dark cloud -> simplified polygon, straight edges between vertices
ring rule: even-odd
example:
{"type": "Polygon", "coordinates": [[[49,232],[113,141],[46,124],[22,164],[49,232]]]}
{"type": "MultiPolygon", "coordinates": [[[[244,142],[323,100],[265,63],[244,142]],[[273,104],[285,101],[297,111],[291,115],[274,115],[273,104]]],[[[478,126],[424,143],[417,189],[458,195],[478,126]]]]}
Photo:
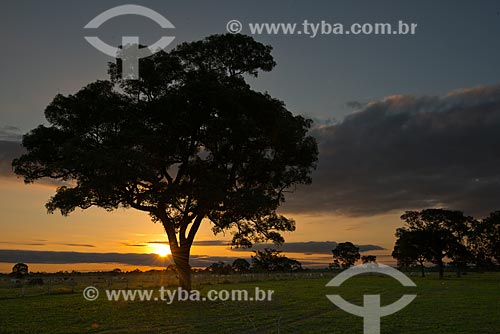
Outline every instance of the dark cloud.
{"type": "Polygon", "coordinates": [[[93,248],[97,247],[95,245],[87,244],[68,243],[54,243],[58,245],[70,246],[77,247],[82,247],[93,248]]]}
{"type": "MultiPolygon", "coordinates": [[[[328,241],[324,242],[308,241],[310,242],[286,242],[280,246],[276,246],[272,244],[257,244],[253,246],[251,250],[262,250],[265,248],[274,248],[287,253],[317,254],[326,254],[331,255],[333,249],[337,246],[338,242],[332,242],[328,241]]],[[[376,245],[355,245],[360,248],[361,253],[362,252],[377,250],[384,250],[384,248],[376,245]]],[[[238,251],[248,251],[248,249],[242,248],[234,248],[231,250],[238,251]]]]}
{"type": "MultiPolygon", "coordinates": [[[[173,261],[170,255],[165,259],[161,258],[156,254],[126,253],[99,253],[64,251],[9,250],[0,250],[0,262],[5,263],[14,263],[23,262],[29,264],[65,264],[88,263],[116,263],[125,265],[163,267],[173,261]]],[[[329,258],[325,258],[323,255],[331,256],[331,250],[338,244],[334,242],[294,242],[285,244],[279,249],[286,253],[298,253],[302,253],[309,256],[305,260],[299,259],[303,266],[312,267],[324,267],[328,262],[329,258]]],[[[194,254],[190,256],[190,264],[194,267],[205,267],[215,262],[231,263],[238,258],[243,258],[250,260],[249,255],[221,256],[212,256],[206,255],[194,254]]],[[[381,250],[384,248],[374,245],[358,245],[362,251],[377,250],[381,250]]],[[[265,245],[261,244],[254,246],[254,250],[260,250],[271,245],[265,245]]],[[[236,251],[250,251],[247,249],[232,249],[236,251]]]]}
{"type": "Polygon", "coordinates": [[[203,241],[195,241],[194,240],[193,245],[198,246],[228,246],[230,245],[230,241],[224,240],[205,240],[203,241]]]}
{"type": "Polygon", "coordinates": [[[365,104],[357,101],[350,101],[346,103],[346,106],[353,109],[360,109],[365,106],[365,104]]]}
{"type": "MultiPolygon", "coordinates": [[[[230,245],[230,241],[224,240],[206,240],[202,241],[194,241],[193,244],[195,246],[226,246],[230,245]]],[[[148,244],[167,244],[168,246],[169,242],[167,241],[149,241],[148,244]]]]}
{"type": "Polygon", "coordinates": [[[21,130],[18,128],[14,126],[4,125],[0,125],[0,141],[15,141],[20,142],[22,137],[21,130]]]}
{"type": "Polygon", "coordinates": [[[500,207],[500,86],[484,86],[475,88],[458,90],[442,97],[430,96],[393,96],[367,104],[363,109],[348,116],[340,123],[330,126],[317,127],[312,132],[319,144],[319,166],[313,176],[313,184],[289,197],[283,209],[289,212],[317,212],[351,215],[371,215],[403,210],[437,206],[464,210],[467,214],[483,215],[500,207]]]}
{"type": "Polygon", "coordinates": [[[60,243],[54,242],[56,243],[47,242],[47,240],[34,240],[37,242],[16,242],[4,241],[0,241],[0,244],[18,245],[25,246],[38,246],[55,245],[59,245],[77,247],[84,247],[93,248],[97,246],[89,244],[69,243],[60,243]]]}
{"type": "MultiPolygon", "coordinates": [[[[277,246],[273,244],[255,244],[251,249],[232,247],[231,246],[230,241],[224,240],[206,240],[202,241],[194,241],[193,246],[218,246],[231,247],[230,249],[237,252],[245,251],[262,250],[265,248],[275,248],[287,253],[317,254],[331,254],[332,249],[337,246],[337,242],[332,242],[328,241],[324,242],[311,241],[305,242],[286,242],[280,246],[277,246]]],[[[360,251],[382,250],[385,248],[375,245],[357,245],[360,249],[360,251]]],[[[152,241],[147,244],[168,244],[168,241],[152,241]]]]}
{"type": "MultiPolygon", "coordinates": [[[[0,140],[0,176],[13,176],[15,175],[12,170],[12,160],[22,155],[25,151],[20,142],[16,141],[0,140]]],[[[2,138],[1,134],[0,138],[2,138]]]]}
{"type": "MultiPolygon", "coordinates": [[[[311,131],[317,139],[320,151],[318,168],[313,175],[313,184],[289,196],[283,210],[292,213],[323,213],[355,216],[370,215],[428,207],[445,207],[463,210],[469,214],[481,216],[500,207],[500,86],[485,86],[459,90],[444,96],[392,96],[363,105],[361,109],[346,117],[343,121],[330,124],[322,124],[311,131]]],[[[0,141],[0,175],[12,175],[11,160],[24,152],[18,142],[0,141]]]]}
{"type": "Polygon", "coordinates": [[[4,241],[0,241],[0,244],[16,245],[27,246],[45,246],[46,244],[47,243],[37,242],[16,242],[4,241]]]}
{"type": "MultiPolygon", "coordinates": [[[[29,264],[64,264],[87,263],[118,263],[126,265],[141,266],[154,266],[161,267],[165,266],[165,261],[156,254],[120,253],[93,253],[71,252],[45,251],[17,250],[0,250],[0,262],[7,263],[12,263],[23,262],[29,264]]],[[[206,256],[208,255],[191,255],[190,260],[190,264],[194,267],[204,267],[216,262],[221,262],[232,263],[237,257],[206,256]]],[[[168,255],[166,263],[173,263],[172,259],[168,255]]]]}
{"type": "Polygon", "coordinates": [[[13,250],[0,250],[0,262],[5,262],[9,263],[16,262],[20,262],[44,264],[60,264],[83,263],[114,263],[112,262],[134,265],[162,265],[162,260],[158,259],[158,256],[154,254],[140,254],[132,253],[128,254],[116,253],[93,253],[71,252],[47,251],[13,250]]]}

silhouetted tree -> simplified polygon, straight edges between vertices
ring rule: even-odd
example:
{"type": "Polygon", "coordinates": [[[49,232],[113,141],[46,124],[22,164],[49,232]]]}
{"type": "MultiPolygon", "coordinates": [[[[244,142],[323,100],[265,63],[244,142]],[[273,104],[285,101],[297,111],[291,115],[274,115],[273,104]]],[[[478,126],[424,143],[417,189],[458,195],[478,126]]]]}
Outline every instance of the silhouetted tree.
{"type": "Polygon", "coordinates": [[[473,217],[466,216],[460,211],[456,211],[441,209],[426,209],[421,211],[408,211],[400,217],[406,222],[406,226],[401,230],[413,232],[417,231],[426,232],[425,239],[427,240],[419,239],[424,245],[419,247],[427,247],[427,251],[425,255],[428,261],[432,262],[438,266],[440,279],[444,276],[444,258],[448,257],[456,264],[457,276],[460,276],[461,268],[471,256],[467,245],[468,241],[468,236],[474,223],[473,217]]]}
{"type": "Polygon", "coordinates": [[[23,263],[18,263],[13,266],[11,275],[15,276],[17,278],[22,278],[28,274],[29,273],[29,269],[27,264],[23,263]]]}
{"type": "Polygon", "coordinates": [[[214,263],[209,266],[205,269],[205,271],[218,275],[226,275],[230,274],[233,270],[231,265],[219,261],[219,262],[214,263]]]}
{"type": "Polygon", "coordinates": [[[122,273],[122,270],[120,268],[116,268],[112,270],[111,273],[115,275],[118,275],[122,273]]]}
{"type": "Polygon", "coordinates": [[[266,248],[262,251],[254,251],[255,255],[251,257],[252,261],[252,269],[259,271],[266,271],[270,272],[275,271],[296,271],[302,269],[300,262],[296,260],[287,257],[281,254],[281,251],[269,248],[266,248]]]}
{"type": "Polygon", "coordinates": [[[408,231],[403,228],[397,230],[396,235],[397,239],[391,256],[397,260],[398,266],[405,267],[409,267],[415,264],[419,265],[421,272],[421,276],[425,278],[425,263],[431,256],[429,251],[430,249],[429,241],[430,243],[429,232],[425,231],[408,231]]]}
{"type": "Polygon", "coordinates": [[[360,258],[359,248],[350,242],[345,242],[343,243],[339,243],[336,248],[332,250],[333,258],[333,262],[330,267],[348,268],[354,265],[360,258]]]}
{"type": "Polygon", "coordinates": [[[479,221],[473,230],[473,235],[471,238],[472,252],[474,255],[476,265],[480,267],[487,267],[500,264],[500,211],[496,211],[489,214],[489,216],[479,221]]]}
{"type": "Polygon", "coordinates": [[[361,260],[363,264],[374,263],[376,263],[377,257],[373,255],[363,255],[365,256],[361,256],[361,260]]]}
{"type": "Polygon", "coordinates": [[[244,272],[248,272],[250,269],[250,264],[247,260],[241,258],[235,259],[232,264],[232,267],[235,272],[244,273],[244,272]]]}
{"type": "Polygon", "coordinates": [[[211,36],[201,41],[181,44],[169,53],[159,52],[148,58],[140,59],[140,80],[122,80],[119,66],[110,63],[111,81],[99,81],[89,84],[74,95],[57,95],[44,112],[48,125],[39,125],[23,137],[23,144],[28,153],[13,161],[14,171],[28,183],[44,178],[64,181],[46,205],[50,214],[57,210],[66,216],[77,208],[86,209],[96,205],[110,211],[120,207],[137,209],[149,213],[153,220],[162,224],[168,237],[173,259],[177,267],[181,287],[191,289],[190,249],[202,221],[212,222],[215,234],[229,229],[234,231],[232,244],[249,248],[253,242],[268,240],[278,243],[284,242],[280,231],[294,231],[295,222],[275,212],[285,198],[284,194],[298,184],[308,184],[317,159],[317,146],[315,140],[307,134],[312,121],[294,115],[285,108],[284,103],[266,94],[253,91],[245,80],[245,76],[257,76],[259,71],[269,71],[275,66],[270,47],[257,42],[248,36],[227,34],[211,36]]]}

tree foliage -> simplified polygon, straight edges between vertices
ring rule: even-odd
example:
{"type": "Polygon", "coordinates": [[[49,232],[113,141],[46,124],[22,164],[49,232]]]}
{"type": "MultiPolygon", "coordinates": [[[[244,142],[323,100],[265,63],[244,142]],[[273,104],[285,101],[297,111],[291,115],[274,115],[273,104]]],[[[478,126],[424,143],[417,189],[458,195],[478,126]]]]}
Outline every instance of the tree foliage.
{"type": "Polygon", "coordinates": [[[376,263],[377,259],[377,257],[373,255],[363,255],[365,256],[361,256],[361,260],[363,264],[376,263]]]}
{"type": "Polygon", "coordinates": [[[392,255],[401,262],[408,265],[418,261],[423,271],[423,265],[424,261],[429,261],[437,265],[440,277],[443,277],[444,272],[445,258],[451,259],[454,263],[457,269],[457,275],[460,275],[460,267],[465,265],[471,258],[470,245],[470,232],[474,225],[475,221],[472,217],[464,215],[463,212],[443,209],[426,209],[419,211],[408,211],[400,217],[407,225],[396,232],[397,241],[392,255]]]}
{"type": "Polygon", "coordinates": [[[500,211],[496,211],[491,213],[485,218],[478,221],[472,231],[470,241],[471,249],[477,265],[482,268],[487,268],[496,265],[500,265],[500,211]]]}
{"type": "Polygon", "coordinates": [[[21,278],[29,274],[29,268],[27,264],[23,263],[18,263],[13,266],[11,275],[15,276],[17,278],[21,278]]]}
{"type": "Polygon", "coordinates": [[[285,199],[285,192],[293,190],[297,184],[308,184],[317,159],[317,144],[308,133],[311,121],[288,111],[283,102],[251,89],[244,76],[257,76],[260,71],[270,71],[275,65],[270,48],[244,35],[213,35],[201,41],[181,44],[169,53],[161,52],[140,60],[140,80],[122,80],[120,63],[109,65],[110,81],[97,81],[84,87],[74,95],[57,95],[44,112],[48,124],[39,126],[22,137],[27,153],[13,161],[14,171],[28,183],[47,178],[62,181],[61,185],[46,204],[48,212],[60,211],[65,216],[78,208],[85,209],[96,206],[111,210],[123,207],[148,212],[154,221],[163,223],[183,287],[190,289],[189,251],[202,221],[211,221],[214,233],[233,230],[233,245],[249,247],[252,243],[268,240],[278,243],[284,242],[280,232],[295,230],[294,221],[276,213],[276,209],[285,199]]]}
{"type": "Polygon", "coordinates": [[[220,261],[218,262],[212,263],[211,265],[205,268],[205,272],[206,271],[213,274],[220,275],[226,275],[230,274],[233,271],[232,266],[226,263],[220,261]]]}
{"type": "Polygon", "coordinates": [[[354,265],[360,258],[359,248],[354,245],[353,243],[349,242],[345,242],[343,243],[339,243],[336,248],[332,250],[333,258],[333,263],[329,266],[336,268],[348,268],[354,265]]]}
{"type": "Polygon", "coordinates": [[[232,264],[232,267],[233,271],[240,273],[244,273],[249,271],[250,269],[251,264],[246,260],[241,258],[237,258],[239,259],[234,260],[232,264]]]}
{"type": "Polygon", "coordinates": [[[282,271],[297,271],[302,269],[301,263],[297,260],[291,259],[281,254],[281,251],[274,249],[270,248],[266,248],[261,251],[254,251],[255,255],[251,257],[252,261],[252,269],[258,271],[265,271],[269,272],[282,271]]]}

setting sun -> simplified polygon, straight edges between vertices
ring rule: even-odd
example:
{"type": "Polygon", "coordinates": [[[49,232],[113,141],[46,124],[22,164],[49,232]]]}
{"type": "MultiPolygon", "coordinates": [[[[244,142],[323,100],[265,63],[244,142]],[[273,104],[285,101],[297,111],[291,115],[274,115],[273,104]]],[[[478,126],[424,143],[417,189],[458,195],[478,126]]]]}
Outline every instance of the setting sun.
{"type": "Polygon", "coordinates": [[[169,245],[163,244],[154,244],[152,245],[153,249],[153,252],[161,257],[166,257],[166,256],[171,254],[171,251],[169,245]]]}

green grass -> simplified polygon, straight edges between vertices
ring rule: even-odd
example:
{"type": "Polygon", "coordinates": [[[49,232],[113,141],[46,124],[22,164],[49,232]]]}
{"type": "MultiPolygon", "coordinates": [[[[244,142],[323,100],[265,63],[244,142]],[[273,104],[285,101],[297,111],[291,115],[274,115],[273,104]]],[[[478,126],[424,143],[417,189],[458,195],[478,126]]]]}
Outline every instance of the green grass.
{"type": "Polygon", "coordinates": [[[247,289],[252,292],[256,288],[276,290],[271,302],[175,302],[170,305],[160,302],[111,302],[102,297],[93,302],[84,300],[81,294],[82,287],[77,286],[74,293],[65,289],[60,291],[54,290],[52,295],[45,294],[45,288],[40,288],[24,297],[19,297],[20,288],[0,287],[0,333],[171,333],[362,333],[362,318],[348,314],[337,308],[326,298],[325,294],[339,294],[353,303],[361,304],[365,293],[382,295],[382,304],[392,303],[403,294],[417,293],[416,300],[400,312],[382,319],[382,333],[427,333],[431,334],[448,333],[500,333],[500,274],[473,274],[458,279],[449,277],[440,281],[434,276],[423,279],[414,277],[417,288],[402,288],[397,281],[387,277],[359,276],[348,281],[339,288],[324,287],[331,277],[214,284],[197,284],[204,295],[209,289],[247,289]]]}

